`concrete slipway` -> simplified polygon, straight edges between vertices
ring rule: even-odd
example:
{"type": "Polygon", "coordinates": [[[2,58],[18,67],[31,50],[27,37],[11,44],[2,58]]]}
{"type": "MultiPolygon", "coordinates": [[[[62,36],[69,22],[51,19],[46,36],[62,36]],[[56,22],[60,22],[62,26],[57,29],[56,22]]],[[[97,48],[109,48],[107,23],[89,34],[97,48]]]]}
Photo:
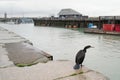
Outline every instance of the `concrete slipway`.
{"type": "Polygon", "coordinates": [[[70,61],[49,61],[48,55],[48,53],[46,57],[46,52],[44,55],[44,52],[31,46],[32,43],[28,40],[16,34],[5,29],[1,27],[0,28],[0,80],[109,80],[107,77],[100,73],[92,70],[85,67],[82,68],[82,70],[74,70],[73,68],[74,62],[70,61]],[[30,66],[20,67],[15,66],[14,64],[30,64],[32,63],[38,63],[38,64],[30,66]]]}

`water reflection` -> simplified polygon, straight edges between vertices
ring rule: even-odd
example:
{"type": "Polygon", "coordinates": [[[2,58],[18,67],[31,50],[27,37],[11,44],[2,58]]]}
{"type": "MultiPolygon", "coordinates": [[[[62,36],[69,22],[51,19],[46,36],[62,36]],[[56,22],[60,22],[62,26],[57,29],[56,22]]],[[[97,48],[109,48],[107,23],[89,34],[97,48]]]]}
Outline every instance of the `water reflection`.
{"type": "Polygon", "coordinates": [[[32,26],[31,24],[13,25],[1,24],[1,26],[15,32],[16,33],[32,41],[35,47],[37,47],[53,55],[54,56],[54,60],[62,60],[60,59],[69,60],[74,60],[74,58],[76,54],[79,50],[85,48],[83,47],[89,44],[95,47],[94,49],[89,49],[86,56],[85,61],[83,64],[90,68],[94,69],[101,72],[107,76],[110,77],[111,80],[119,80],[119,76],[120,74],[119,70],[120,64],[120,38],[119,36],[107,35],[89,34],[81,32],[83,31],[83,29],[75,30],[67,29],[63,28],[47,27],[34,27],[32,23],[32,26]]]}

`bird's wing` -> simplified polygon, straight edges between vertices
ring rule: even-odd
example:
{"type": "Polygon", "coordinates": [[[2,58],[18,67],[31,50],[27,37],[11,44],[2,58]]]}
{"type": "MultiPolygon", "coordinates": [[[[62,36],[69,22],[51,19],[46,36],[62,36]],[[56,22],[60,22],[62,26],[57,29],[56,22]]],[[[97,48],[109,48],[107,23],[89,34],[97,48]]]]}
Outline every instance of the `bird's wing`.
{"type": "Polygon", "coordinates": [[[76,58],[76,62],[77,64],[81,64],[83,62],[85,55],[85,51],[81,50],[77,53],[76,58]]]}
{"type": "Polygon", "coordinates": [[[81,50],[77,53],[76,57],[80,58],[84,56],[85,55],[85,51],[81,50]]]}

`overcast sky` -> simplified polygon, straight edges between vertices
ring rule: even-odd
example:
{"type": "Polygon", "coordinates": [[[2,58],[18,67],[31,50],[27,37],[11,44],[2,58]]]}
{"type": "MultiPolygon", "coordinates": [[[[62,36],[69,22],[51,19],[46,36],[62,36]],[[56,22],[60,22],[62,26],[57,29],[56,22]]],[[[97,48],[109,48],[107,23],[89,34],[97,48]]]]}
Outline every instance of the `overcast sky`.
{"type": "Polygon", "coordinates": [[[120,15],[120,0],[0,0],[0,17],[3,17],[5,12],[7,13],[9,17],[20,16],[20,17],[23,16],[31,16],[38,17],[49,16],[53,15],[57,16],[58,12],[62,9],[67,8],[71,8],[81,13],[81,14],[91,16],[91,17],[96,16],[116,15],[120,15]]]}

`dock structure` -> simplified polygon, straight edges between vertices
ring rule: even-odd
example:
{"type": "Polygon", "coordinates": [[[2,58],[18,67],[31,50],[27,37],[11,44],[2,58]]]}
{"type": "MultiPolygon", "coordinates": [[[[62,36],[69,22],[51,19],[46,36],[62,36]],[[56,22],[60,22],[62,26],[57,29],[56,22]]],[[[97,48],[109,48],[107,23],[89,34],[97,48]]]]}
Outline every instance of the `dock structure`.
{"type": "Polygon", "coordinates": [[[87,27],[89,23],[92,23],[97,26],[97,28],[101,29],[103,24],[120,24],[120,16],[100,16],[98,17],[81,18],[50,18],[52,17],[48,18],[34,18],[34,25],[37,26],[54,26],[58,27],[56,26],[63,27],[69,27],[72,26],[70,27],[76,26],[77,28],[84,27],[82,28],[87,28],[87,27]]]}
{"type": "Polygon", "coordinates": [[[37,19],[38,18],[34,19],[34,25],[37,26],[58,26],[63,27],[72,25],[71,26],[83,27],[87,27],[88,24],[92,22],[93,23],[98,26],[100,25],[99,22],[99,18],[93,18],[95,19],[90,18],[86,19],[80,18],[76,19],[78,18],[73,18],[69,19],[71,18],[66,19],[58,18],[43,18],[37,19]]]}
{"type": "Polygon", "coordinates": [[[120,32],[112,31],[105,31],[101,29],[96,29],[90,28],[92,29],[88,28],[85,28],[84,31],[86,33],[97,34],[101,34],[114,35],[120,36],[120,32]]]}

